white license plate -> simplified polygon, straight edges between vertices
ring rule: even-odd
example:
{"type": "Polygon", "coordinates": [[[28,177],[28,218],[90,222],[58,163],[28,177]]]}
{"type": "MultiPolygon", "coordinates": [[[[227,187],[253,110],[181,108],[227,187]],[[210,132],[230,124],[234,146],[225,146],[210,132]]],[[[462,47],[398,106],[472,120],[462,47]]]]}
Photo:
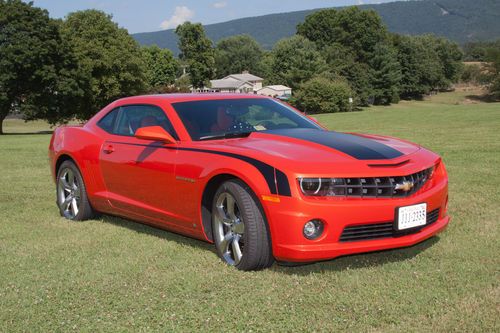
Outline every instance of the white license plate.
{"type": "Polygon", "coordinates": [[[411,206],[401,207],[398,209],[397,230],[403,230],[415,227],[422,226],[426,224],[426,216],[427,206],[425,202],[421,204],[413,205],[411,206]]]}

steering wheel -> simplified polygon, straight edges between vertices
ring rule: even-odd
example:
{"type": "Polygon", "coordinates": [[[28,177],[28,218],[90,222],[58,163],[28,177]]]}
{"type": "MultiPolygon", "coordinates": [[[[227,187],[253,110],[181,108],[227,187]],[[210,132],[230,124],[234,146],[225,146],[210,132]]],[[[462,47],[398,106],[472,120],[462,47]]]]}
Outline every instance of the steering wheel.
{"type": "Polygon", "coordinates": [[[261,126],[265,128],[266,129],[273,129],[271,128],[275,126],[275,124],[273,122],[269,121],[262,121],[258,123],[253,127],[261,126]]]}

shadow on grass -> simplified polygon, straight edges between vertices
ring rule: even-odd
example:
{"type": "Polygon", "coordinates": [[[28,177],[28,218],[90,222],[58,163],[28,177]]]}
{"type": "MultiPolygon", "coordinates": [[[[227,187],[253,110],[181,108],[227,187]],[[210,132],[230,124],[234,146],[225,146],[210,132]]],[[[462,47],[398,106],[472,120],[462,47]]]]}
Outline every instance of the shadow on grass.
{"type": "Polygon", "coordinates": [[[499,102],[500,100],[494,98],[492,95],[487,94],[485,95],[467,95],[466,98],[474,101],[486,103],[492,103],[499,102]]]}
{"type": "Polygon", "coordinates": [[[210,251],[216,253],[215,247],[211,244],[206,242],[176,233],[145,224],[136,221],[114,216],[108,215],[101,215],[99,220],[122,228],[126,228],[135,232],[157,237],[163,239],[176,242],[184,246],[189,246],[195,248],[199,248],[210,251]]]}
{"type": "MultiPolygon", "coordinates": [[[[316,272],[329,271],[340,271],[352,269],[358,269],[383,265],[389,263],[401,262],[412,258],[431,247],[439,241],[439,236],[435,236],[411,247],[380,251],[376,252],[352,255],[336,258],[331,260],[313,263],[292,267],[275,264],[269,269],[285,274],[306,275],[316,272]]],[[[144,224],[123,218],[107,215],[102,215],[100,220],[122,228],[126,228],[135,232],[144,234],[175,242],[183,246],[188,246],[209,251],[215,254],[214,260],[217,260],[215,246],[206,242],[144,224]]]]}
{"type": "Polygon", "coordinates": [[[53,130],[47,130],[45,131],[28,132],[14,133],[16,132],[12,133],[7,132],[6,134],[5,132],[1,135],[10,136],[14,136],[31,135],[43,135],[52,134],[53,132],[53,130]]]}
{"type": "Polygon", "coordinates": [[[367,268],[377,266],[381,266],[388,263],[402,262],[412,258],[436,244],[439,240],[439,236],[434,236],[422,242],[410,247],[386,250],[368,253],[345,256],[336,258],[331,260],[291,267],[275,265],[270,269],[286,274],[307,275],[314,272],[331,271],[341,271],[345,270],[367,268]]]}

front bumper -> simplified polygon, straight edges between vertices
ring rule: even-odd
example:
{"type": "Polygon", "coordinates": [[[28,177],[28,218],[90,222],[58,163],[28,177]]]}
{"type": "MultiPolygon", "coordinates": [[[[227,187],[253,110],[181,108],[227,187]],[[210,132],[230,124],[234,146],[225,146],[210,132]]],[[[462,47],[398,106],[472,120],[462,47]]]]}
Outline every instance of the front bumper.
{"type": "Polygon", "coordinates": [[[439,180],[434,180],[414,195],[406,198],[381,199],[343,198],[330,198],[314,199],[290,197],[280,197],[280,203],[267,203],[265,208],[270,227],[274,257],[279,261],[296,262],[305,262],[325,260],[346,255],[411,246],[431,237],[445,229],[451,219],[447,214],[448,185],[447,180],[444,176],[439,180]],[[338,241],[345,227],[356,225],[366,225],[394,221],[397,207],[407,206],[426,202],[428,213],[439,208],[439,216],[436,222],[406,236],[344,242],[338,241]],[[317,239],[312,241],[305,238],[302,233],[304,224],[311,219],[321,219],[325,224],[324,233],[317,239]]]}
{"type": "Polygon", "coordinates": [[[427,228],[425,228],[415,234],[396,238],[387,238],[376,240],[361,241],[340,243],[319,244],[297,245],[280,245],[276,252],[281,254],[276,255],[277,260],[296,262],[304,262],[326,260],[341,256],[359,253],[370,252],[396,248],[412,246],[425,240],[435,235],[445,229],[450,221],[450,217],[446,216],[427,228]]]}

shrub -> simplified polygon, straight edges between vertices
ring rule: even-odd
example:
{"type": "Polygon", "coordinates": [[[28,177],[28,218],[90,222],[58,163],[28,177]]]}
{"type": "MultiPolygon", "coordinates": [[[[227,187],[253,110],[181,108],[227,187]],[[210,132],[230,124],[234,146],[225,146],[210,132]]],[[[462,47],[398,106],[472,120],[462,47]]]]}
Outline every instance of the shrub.
{"type": "Polygon", "coordinates": [[[351,111],[353,106],[348,100],[353,97],[353,92],[348,83],[340,79],[332,80],[322,77],[315,77],[301,85],[299,90],[295,94],[292,103],[303,112],[310,113],[325,113],[344,112],[351,111]]]}
{"type": "Polygon", "coordinates": [[[473,84],[478,85],[483,85],[491,83],[493,78],[491,74],[489,73],[487,68],[487,64],[478,64],[474,63],[472,64],[466,64],[462,73],[461,78],[461,82],[473,84]]]}

